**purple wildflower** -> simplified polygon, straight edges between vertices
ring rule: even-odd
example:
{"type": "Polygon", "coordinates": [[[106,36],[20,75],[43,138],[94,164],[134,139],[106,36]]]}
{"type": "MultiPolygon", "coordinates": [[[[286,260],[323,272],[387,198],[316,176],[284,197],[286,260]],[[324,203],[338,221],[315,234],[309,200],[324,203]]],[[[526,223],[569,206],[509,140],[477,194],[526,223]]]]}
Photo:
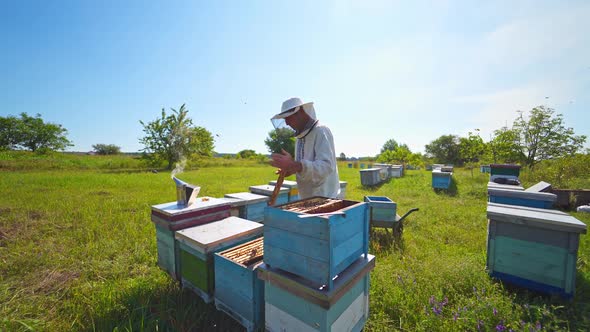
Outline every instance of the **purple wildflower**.
{"type": "Polygon", "coordinates": [[[542,326],[540,322],[538,321],[537,321],[535,326],[536,328],[536,330],[541,330],[542,328],[542,326]]]}
{"type": "Polygon", "coordinates": [[[483,325],[483,321],[479,320],[478,319],[477,328],[478,332],[483,325]]]}
{"type": "Polygon", "coordinates": [[[435,298],[434,295],[432,295],[429,300],[429,302],[432,306],[435,302],[435,298]]]}
{"type": "Polygon", "coordinates": [[[458,317],[459,317],[459,313],[457,311],[453,316],[453,320],[456,321],[457,321],[458,317]]]}
{"type": "Polygon", "coordinates": [[[437,315],[440,315],[442,312],[441,308],[439,308],[439,307],[435,305],[436,306],[432,307],[432,311],[437,315]]]}
{"type": "Polygon", "coordinates": [[[496,327],[496,331],[503,331],[507,328],[503,325],[503,319],[496,327]]]}
{"type": "Polygon", "coordinates": [[[494,316],[497,315],[498,312],[496,308],[493,308],[493,314],[494,316]]]}

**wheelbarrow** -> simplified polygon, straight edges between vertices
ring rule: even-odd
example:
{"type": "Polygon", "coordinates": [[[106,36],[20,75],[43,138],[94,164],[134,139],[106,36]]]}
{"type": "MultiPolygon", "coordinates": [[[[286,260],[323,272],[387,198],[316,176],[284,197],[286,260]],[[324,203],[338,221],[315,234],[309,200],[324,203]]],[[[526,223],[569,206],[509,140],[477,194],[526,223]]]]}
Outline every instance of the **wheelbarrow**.
{"type": "Polygon", "coordinates": [[[393,238],[396,239],[400,239],[403,232],[403,225],[404,225],[403,221],[407,216],[416,211],[419,211],[419,208],[413,208],[408,211],[401,217],[397,214],[395,214],[395,220],[373,220],[372,218],[370,224],[371,228],[376,227],[384,228],[389,235],[389,229],[392,228],[393,238]]]}

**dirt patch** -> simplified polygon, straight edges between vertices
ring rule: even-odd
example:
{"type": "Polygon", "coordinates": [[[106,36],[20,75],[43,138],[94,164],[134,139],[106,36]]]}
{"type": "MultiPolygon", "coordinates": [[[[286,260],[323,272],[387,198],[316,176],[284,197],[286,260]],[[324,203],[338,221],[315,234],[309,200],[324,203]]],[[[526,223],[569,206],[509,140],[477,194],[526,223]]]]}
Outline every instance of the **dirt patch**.
{"type": "Polygon", "coordinates": [[[0,207],[0,215],[7,214],[11,212],[12,210],[11,208],[7,207],[0,207]]]}
{"type": "Polygon", "coordinates": [[[45,271],[45,273],[42,273],[43,278],[36,287],[35,290],[36,293],[48,293],[62,290],[66,288],[70,282],[76,279],[80,276],[80,272],[70,271],[64,271],[52,270],[50,271],[45,271]]]}
{"type": "Polygon", "coordinates": [[[36,221],[41,219],[44,217],[44,213],[42,211],[38,211],[32,210],[34,211],[28,211],[28,219],[36,221]]]}
{"type": "Polygon", "coordinates": [[[8,234],[5,233],[5,232],[0,229],[0,247],[5,247],[7,246],[8,238],[8,234]]]}
{"type": "Polygon", "coordinates": [[[98,196],[110,196],[113,194],[107,191],[98,191],[96,192],[91,193],[98,196]]]}

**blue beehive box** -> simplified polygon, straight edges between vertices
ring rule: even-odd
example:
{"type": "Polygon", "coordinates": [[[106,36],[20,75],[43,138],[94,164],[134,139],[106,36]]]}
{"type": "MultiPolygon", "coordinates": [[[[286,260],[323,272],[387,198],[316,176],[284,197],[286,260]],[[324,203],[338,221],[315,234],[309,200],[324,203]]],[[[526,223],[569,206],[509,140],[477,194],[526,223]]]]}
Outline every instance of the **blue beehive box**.
{"type": "Polygon", "coordinates": [[[180,273],[182,286],[193,291],[198,295],[207,303],[211,302],[215,286],[215,274],[213,262],[214,258],[214,253],[253,239],[262,235],[263,229],[263,225],[259,223],[236,217],[229,217],[222,220],[181,230],[175,233],[175,238],[178,243],[180,260],[180,273]]]}
{"type": "Polygon", "coordinates": [[[265,211],[264,250],[264,260],[267,265],[298,275],[320,285],[326,285],[332,289],[333,278],[351,264],[362,254],[368,254],[368,204],[360,202],[320,197],[313,197],[302,200],[274,207],[267,207],[265,211]],[[336,213],[328,215],[317,215],[317,213],[336,213]]]}
{"type": "Polygon", "coordinates": [[[360,257],[348,268],[335,278],[333,290],[321,289],[296,276],[263,264],[258,270],[258,276],[265,282],[265,330],[270,331],[319,331],[323,332],[358,331],[362,330],[369,315],[369,300],[370,272],[375,266],[374,255],[360,257]]]}
{"type": "Polygon", "coordinates": [[[196,198],[196,202],[186,207],[177,205],[177,202],[172,202],[155,205],[151,207],[151,219],[155,226],[156,230],[157,258],[158,266],[166,272],[175,280],[180,280],[179,273],[179,265],[178,246],[175,240],[175,232],[187,228],[223,219],[230,216],[230,207],[228,203],[219,199],[207,197],[196,198]]]}
{"type": "Polygon", "coordinates": [[[396,210],[397,204],[387,197],[381,196],[365,196],[363,200],[369,204],[370,212],[370,220],[372,225],[378,227],[389,227],[396,222],[396,210]]]}
{"type": "Polygon", "coordinates": [[[433,169],[432,174],[432,187],[436,189],[445,189],[445,190],[449,189],[451,184],[452,178],[452,172],[444,172],[439,168],[435,169],[433,169]]]}
{"type": "Polygon", "coordinates": [[[263,263],[263,238],[258,238],[215,254],[214,260],[215,278],[215,287],[214,300],[217,309],[226,313],[235,319],[249,331],[258,331],[264,326],[264,282],[257,278],[257,267],[263,263]]]}
{"type": "Polygon", "coordinates": [[[269,200],[269,196],[255,194],[248,192],[242,192],[240,193],[225,194],[224,197],[230,199],[235,199],[238,201],[231,204],[236,207],[238,208],[238,217],[249,220],[259,222],[264,222],[264,210],[269,200]]]}
{"type": "MultiPolygon", "coordinates": [[[[282,187],[284,187],[289,188],[288,197],[288,201],[290,202],[295,201],[300,199],[298,193],[298,188],[297,183],[296,181],[284,180],[281,186],[282,187]]],[[[269,186],[270,185],[274,187],[275,186],[277,181],[273,180],[269,182],[269,186]]]]}
{"type": "MultiPolygon", "coordinates": [[[[262,195],[270,197],[272,196],[274,190],[274,186],[268,185],[257,185],[255,186],[250,186],[249,189],[250,192],[255,194],[262,195]]],[[[278,195],[275,202],[275,205],[278,205],[286,203],[289,201],[289,188],[281,187],[278,195]]]]}
{"type": "Polygon", "coordinates": [[[380,173],[380,169],[378,168],[369,168],[367,169],[362,169],[360,170],[361,184],[364,186],[373,186],[378,185],[381,181],[380,173]]]}
{"type": "Polygon", "coordinates": [[[548,209],[551,208],[556,200],[556,195],[551,193],[522,191],[506,189],[500,189],[488,188],[488,201],[494,203],[506,204],[548,209]]]}
{"type": "Polygon", "coordinates": [[[504,281],[526,288],[550,294],[558,294],[567,298],[573,297],[575,290],[576,268],[577,254],[579,243],[579,235],[586,232],[587,226],[575,218],[561,211],[492,203],[488,203],[487,211],[488,223],[487,256],[487,269],[490,275],[504,281]]]}

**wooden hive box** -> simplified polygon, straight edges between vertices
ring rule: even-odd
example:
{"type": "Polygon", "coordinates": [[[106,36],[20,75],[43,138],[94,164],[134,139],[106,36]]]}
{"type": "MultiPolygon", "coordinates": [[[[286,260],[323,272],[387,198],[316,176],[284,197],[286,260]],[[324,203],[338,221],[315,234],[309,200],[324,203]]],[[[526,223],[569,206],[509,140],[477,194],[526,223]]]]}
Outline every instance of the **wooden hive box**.
{"type": "Polygon", "coordinates": [[[487,211],[488,223],[487,254],[487,269],[491,276],[522,287],[550,294],[558,294],[567,298],[573,297],[575,290],[576,264],[580,233],[586,233],[587,226],[575,218],[560,211],[491,203],[488,203],[487,211]]]}
{"type": "Polygon", "coordinates": [[[390,177],[394,177],[397,178],[402,177],[403,173],[402,166],[400,165],[392,165],[390,169],[390,177]]]}
{"type": "Polygon", "coordinates": [[[432,187],[436,189],[445,189],[445,190],[449,189],[451,184],[452,178],[452,172],[444,172],[439,168],[435,169],[433,169],[432,174],[432,187]]]}
{"type": "Polygon", "coordinates": [[[491,169],[489,165],[480,165],[480,172],[483,173],[490,173],[491,171],[491,169]]]}
{"type": "Polygon", "coordinates": [[[223,219],[230,216],[230,206],[225,202],[218,199],[207,197],[197,198],[195,203],[187,207],[179,207],[176,202],[172,202],[151,206],[151,219],[155,226],[156,230],[157,252],[158,256],[157,258],[158,266],[168,273],[175,280],[180,280],[179,275],[179,267],[178,246],[175,240],[175,232],[189,227],[223,219]]]}
{"type": "MultiPolygon", "coordinates": [[[[296,181],[284,180],[281,186],[284,187],[289,188],[288,197],[288,202],[299,200],[298,188],[297,183],[296,181]]],[[[273,180],[268,183],[273,187],[273,189],[277,181],[273,180]]]]}
{"type": "Polygon", "coordinates": [[[260,236],[263,231],[263,225],[259,223],[236,217],[229,217],[222,220],[202,225],[189,228],[176,232],[175,237],[179,245],[179,262],[181,281],[183,286],[194,291],[198,295],[207,303],[211,302],[215,285],[215,276],[213,262],[213,253],[224,250],[230,247],[253,239],[260,236]]]}
{"type": "Polygon", "coordinates": [[[550,209],[556,200],[556,195],[554,194],[542,192],[532,192],[504,189],[500,189],[488,188],[488,201],[494,203],[513,205],[532,207],[539,208],[550,209]]]}
{"type": "Polygon", "coordinates": [[[235,203],[239,210],[239,217],[245,219],[258,222],[264,222],[264,210],[269,200],[269,196],[255,194],[248,192],[241,192],[239,193],[225,194],[225,198],[234,199],[240,200],[236,203],[235,203]]]}
{"type": "MultiPolygon", "coordinates": [[[[274,186],[266,185],[258,185],[256,186],[250,186],[249,189],[250,192],[256,194],[271,197],[274,190],[274,186]]],[[[285,187],[281,187],[278,195],[275,202],[275,205],[279,205],[281,204],[288,203],[289,199],[289,193],[290,189],[285,187]]]]}
{"type": "Polygon", "coordinates": [[[214,258],[215,280],[215,287],[214,298],[217,309],[226,313],[235,319],[249,331],[260,330],[264,325],[264,284],[262,280],[258,279],[256,274],[258,266],[263,263],[263,238],[258,238],[215,254],[214,258]]]}
{"type": "Polygon", "coordinates": [[[264,260],[267,265],[301,276],[320,285],[326,285],[331,289],[333,277],[345,269],[362,254],[368,254],[368,232],[369,228],[368,215],[369,211],[367,203],[319,197],[314,197],[302,200],[274,207],[267,207],[265,211],[264,250],[264,260]],[[314,215],[318,213],[329,213],[331,212],[342,213],[329,215],[314,215]],[[312,215],[304,218],[299,218],[306,215],[312,215]]]}
{"type": "Polygon", "coordinates": [[[520,165],[512,164],[490,164],[490,174],[491,176],[496,175],[500,175],[513,176],[518,178],[521,166],[520,165]]]}
{"type": "Polygon", "coordinates": [[[378,168],[369,168],[367,169],[362,169],[360,170],[361,184],[364,186],[373,186],[377,185],[381,182],[380,173],[380,169],[378,168]]]}
{"type": "Polygon", "coordinates": [[[370,271],[375,267],[375,258],[371,255],[365,256],[363,255],[337,277],[332,290],[319,289],[298,276],[270,267],[264,264],[258,268],[258,277],[264,280],[265,288],[265,330],[270,331],[320,331],[325,332],[358,331],[362,330],[369,315],[369,301],[370,271]]]}
{"type": "Polygon", "coordinates": [[[365,196],[364,201],[368,203],[370,211],[370,219],[371,225],[378,227],[391,227],[392,224],[396,222],[396,210],[397,204],[387,197],[383,196],[365,196]]]}

